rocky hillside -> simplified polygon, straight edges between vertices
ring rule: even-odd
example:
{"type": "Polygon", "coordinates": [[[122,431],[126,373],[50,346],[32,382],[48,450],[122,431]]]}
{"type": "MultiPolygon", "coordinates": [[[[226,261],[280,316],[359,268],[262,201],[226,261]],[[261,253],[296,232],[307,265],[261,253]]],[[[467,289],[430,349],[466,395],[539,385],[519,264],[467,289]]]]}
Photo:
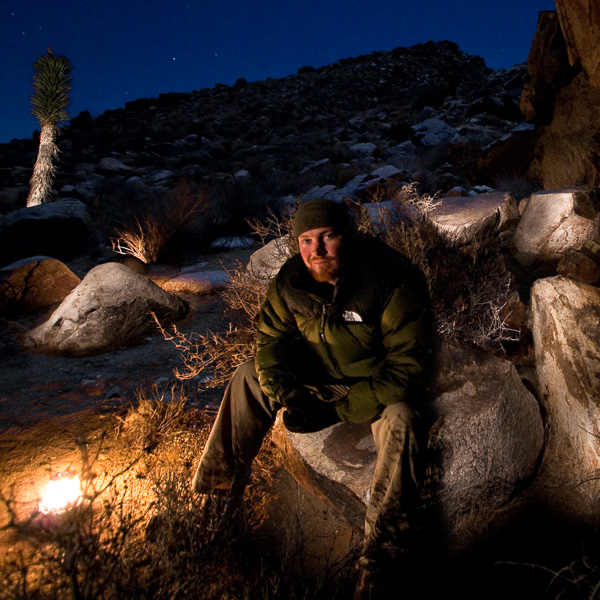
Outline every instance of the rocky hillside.
{"type": "MultiPolygon", "coordinates": [[[[528,75],[525,64],[497,72],[486,67],[482,58],[464,54],[455,44],[445,40],[345,59],[321,68],[303,67],[293,76],[249,83],[240,78],[233,86],[221,85],[188,93],[169,93],[130,102],[122,109],[108,111],[94,119],[86,111],[76,116],[58,141],[61,151],[55,188],[56,197],[78,198],[89,204],[127,183],[130,190],[165,189],[182,177],[199,185],[215,198],[248,207],[271,203],[280,196],[305,194],[313,185],[342,185],[358,173],[367,173],[384,164],[397,165],[406,181],[419,181],[423,192],[447,191],[458,185],[469,188],[482,181],[473,178],[471,167],[483,148],[516,130],[528,128],[517,105],[528,75]]],[[[0,215],[24,206],[31,170],[37,151],[37,140],[15,140],[0,147],[0,215]]]]}

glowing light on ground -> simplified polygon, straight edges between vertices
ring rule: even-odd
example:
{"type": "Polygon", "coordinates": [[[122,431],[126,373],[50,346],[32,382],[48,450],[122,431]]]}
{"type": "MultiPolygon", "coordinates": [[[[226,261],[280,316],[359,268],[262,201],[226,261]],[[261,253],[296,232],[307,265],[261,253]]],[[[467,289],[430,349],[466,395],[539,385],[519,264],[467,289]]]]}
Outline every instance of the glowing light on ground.
{"type": "Polygon", "coordinates": [[[58,473],[52,477],[47,486],[43,497],[39,505],[40,512],[44,514],[53,513],[59,513],[75,506],[80,502],[82,494],[80,480],[78,476],[71,473],[58,473]]]}

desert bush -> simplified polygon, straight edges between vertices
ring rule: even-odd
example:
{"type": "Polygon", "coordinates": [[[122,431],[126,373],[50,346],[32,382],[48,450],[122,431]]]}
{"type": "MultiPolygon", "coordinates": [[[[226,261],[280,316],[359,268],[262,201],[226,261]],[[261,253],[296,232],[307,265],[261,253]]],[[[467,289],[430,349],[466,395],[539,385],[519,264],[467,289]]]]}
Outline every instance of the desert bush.
{"type": "Polygon", "coordinates": [[[231,283],[222,294],[227,307],[225,319],[229,321],[228,328],[224,331],[184,334],[174,325],[169,329],[164,328],[157,322],[158,326],[166,340],[171,341],[179,352],[184,367],[174,369],[175,376],[180,380],[198,380],[200,387],[213,388],[222,386],[227,383],[236,367],[252,357],[255,352],[255,338],[257,317],[269,282],[261,277],[256,277],[241,265],[237,269],[230,271],[231,283]]]}
{"type": "Polygon", "coordinates": [[[191,428],[197,415],[191,410],[183,387],[174,385],[168,390],[161,390],[155,385],[149,388],[142,387],[135,390],[136,404],[135,410],[130,410],[124,418],[120,418],[120,429],[133,448],[141,452],[151,451],[161,443],[172,441],[180,433],[191,428]]]}
{"type": "Polygon", "coordinates": [[[127,223],[116,227],[111,238],[112,247],[115,252],[133,256],[146,263],[157,262],[164,253],[167,246],[181,229],[193,219],[199,218],[208,209],[208,201],[203,193],[194,193],[187,182],[180,180],[174,189],[158,202],[150,203],[141,216],[137,216],[127,223]]]}
{"type": "Polygon", "coordinates": [[[77,469],[83,482],[81,503],[64,513],[49,515],[34,513],[25,519],[17,516],[15,495],[1,496],[10,517],[2,529],[12,537],[0,555],[0,599],[56,599],[89,600],[135,598],[215,600],[245,598],[297,599],[339,598],[352,562],[341,559],[324,564],[316,571],[305,563],[307,549],[305,535],[290,516],[283,537],[266,524],[273,474],[280,468],[280,458],[268,444],[259,453],[244,506],[228,512],[219,504],[204,505],[202,497],[193,491],[190,484],[193,468],[207,438],[211,423],[205,412],[192,408],[181,395],[173,401],[154,392],[138,395],[139,400],[121,420],[117,434],[94,444],[80,441],[81,463],[77,469]],[[154,458],[151,468],[141,473],[140,464],[151,451],[154,458]],[[143,441],[148,438],[155,442],[151,447],[143,441]]]}
{"type": "Polygon", "coordinates": [[[495,174],[492,181],[494,189],[501,191],[510,192],[517,201],[530,196],[539,189],[537,183],[524,175],[506,170],[504,170],[495,174]]]}
{"type": "Polygon", "coordinates": [[[435,325],[439,334],[464,341],[492,351],[497,350],[506,342],[515,341],[519,338],[519,332],[512,330],[500,316],[503,307],[513,288],[513,282],[504,265],[500,250],[497,246],[483,241],[474,243],[467,247],[461,247],[449,236],[437,229],[428,216],[441,201],[437,197],[426,194],[418,195],[415,183],[398,189],[392,200],[393,210],[386,209],[379,202],[378,218],[362,218],[358,224],[361,230],[382,240],[406,256],[423,272],[429,287],[435,325]]]}

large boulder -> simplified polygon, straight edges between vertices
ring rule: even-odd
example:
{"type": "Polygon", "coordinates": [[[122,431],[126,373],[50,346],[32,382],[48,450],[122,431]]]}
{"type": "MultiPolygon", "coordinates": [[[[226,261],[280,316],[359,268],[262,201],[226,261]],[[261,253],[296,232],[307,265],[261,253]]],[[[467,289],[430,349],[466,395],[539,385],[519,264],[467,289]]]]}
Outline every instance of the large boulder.
{"type": "Polygon", "coordinates": [[[536,280],[531,291],[531,322],[540,394],[548,425],[548,440],[542,470],[545,482],[553,503],[566,502],[569,514],[574,516],[578,513],[597,519],[598,509],[597,499],[600,489],[598,474],[600,467],[600,447],[598,441],[600,437],[600,289],[562,276],[536,280]]]}
{"type": "Polygon", "coordinates": [[[583,188],[566,189],[534,193],[527,204],[513,238],[517,260],[525,266],[532,267],[539,265],[556,266],[560,258],[569,248],[580,249],[586,241],[599,239],[599,227],[600,209],[593,193],[583,188]]]}
{"type": "Polygon", "coordinates": [[[274,277],[285,262],[291,255],[288,238],[284,237],[280,237],[272,240],[251,255],[248,263],[247,268],[251,276],[266,281],[268,281],[274,277]]]}
{"type": "Polygon", "coordinates": [[[42,255],[64,260],[78,256],[98,253],[99,236],[85,206],[80,200],[64,199],[14,211],[0,219],[0,256],[5,265],[31,256],[42,255]]]}
{"type": "Polygon", "coordinates": [[[598,117],[600,113],[600,87],[593,87],[582,71],[571,82],[557,93],[551,124],[538,128],[538,138],[536,144],[535,157],[530,166],[528,176],[537,181],[542,181],[544,189],[554,189],[560,187],[569,187],[585,184],[596,187],[600,181],[600,150],[599,146],[600,124],[598,117]]]}
{"type": "Polygon", "coordinates": [[[353,424],[340,424],[312,434],[295,434],[286,430],[282,423],[280,411],[270,437],[283,453],[286,468],[300,485],[324,503],[339,511],[354,529],[361,532],[364,528],[365,512],[370,496],[370,489],[377,457],[374,442],[369,423],[353,424]]]}
{"type": "MultiPolygon", "coordinates": [[[[427,490],[428,503],[441,508],[452,546],[456,549],[466,545],[483,533],[490,524],[497,510],[505,506],[523,483],[533,475],[543,446],[544,430],[538,403],[521,381],[515,367],[509,362],[480,351],[460,346],[444,344],[439,356],[439,369],[434,386],[433,412],[437,417],[430,431],[429,444],[430,463],[427,490]],[[472,519],[475,508],[477,519],[472,519]]],[[[284,452],[286,466],[303,487],[341,512],[357,530],[362,526],[376,459],[376,454],[369,424],[340,424],[314,434],[295,434],[287,432],[279,419],[273,431],[273,440],[284,452]]]]}
{"type": "Polygon", "coordinates": [[[65,265],[61,261],[45,256],[35,256],[8,265],[0,270],[0,314],[19,312],[28,313],[35,313],[54,304],[58,304],[80,283],[80,279],[65,265]]]}
{"type": "Polygon", "coordinates": [[[561,28],[567,44],[569,61],[572,66],[581,66],[592,86],[600,87],[600,4],[595,0],[556,0],[556,9],[561,28]]]}
{"type": "Polygon", "coordinates": [[[187,315],[188,305],[182,299],[163,290],[146,277],[118,263],[107,263],[93,268],[53,313],[48,320],[28,333],[24,339],[25,345],[32,351],[48,354],[67,356],[85,356],[97,354],[137,342],[140,338],[154,323],[151,313],[155,314],[159,321],[175,321],[187,315]]]}
{"type": "Polygon", "coordinates": [[[556,12],[552,11],[544,11],[539,14],[537,30],[533,38],[527,61],[529,80],[525,85],[521,95],[520,108],[527,121],[545,125],[551,122],[557,92],[569,82],[576,73],[568,64],[568,54],[565,41],[556,12]]]}
{"type": "Polygon", "coordinates": [[[453,344],[445,346],[440,354],[438,372],[434,387],[436,396],[433,402],[434,412],[438,417],[430,432],[429,443],[431,480],[426,491],[440,508],[448,531],[449,542],[454,549],[464,548],[492,528],[497,515],[535,474],[544,445],[544,426],[538,402],[523,383],[514,365],[509,361],[472,348],[453,344]]]}
{"type": "Polygon", "coordinates": [[[459,243],[465,244],[477,239],[486,238],[512,226],[515,226],[519,219],[519,209],[515,200],[510,193],[496,192],[464,197],[456,197],[444,198],[440,206],[436,207],[432,213],[431,218],[438,229],[448,235],[459,243]]]}
{"type": "Polygon", "coordinates": [[[528,60],[530,80],[526,85],[521,98],[521,109],[529,122],[535,122],[538,127],[534,158],[526,174],[527,179],[541,182],[546,190],[585,184],[595,187],[600,181],[600,126],[598,118],[600,107],[600,69],[598,65],[600,30],[598,23],[599,5],[593,0],[561,0],[557,5],[557,12],[547,11],[541,13],[528,60]]]}

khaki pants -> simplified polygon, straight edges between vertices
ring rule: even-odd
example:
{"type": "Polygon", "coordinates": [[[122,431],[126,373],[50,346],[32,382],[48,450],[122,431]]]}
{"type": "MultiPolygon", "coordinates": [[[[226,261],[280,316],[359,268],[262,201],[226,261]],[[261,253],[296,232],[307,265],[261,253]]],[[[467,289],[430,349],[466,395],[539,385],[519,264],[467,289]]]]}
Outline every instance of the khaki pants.
{"type": "MultiPolygon", "coordinates": [[[[371,424],[378,457],[371,489],[371,498],[366,512],[365,531],[365,548],[362,563],[366,569],[373,562],[380,562],[380,554],[391,558],[398,552],[402,552],[413,524],[413,513],[416,508],[420,478],[421,428],[419,415],[405,403],[399,402],[384,408],[380,418],[371,424]]],[[[240,495],[249,482],[252,463],[259,451],[263,440],[273,423],[280,405],[264,395],[260,387],[253,359],[239,366],[226,389],[218,415],[206,445],[193,481],[193,487],[198,493],[240,495]]]]}

